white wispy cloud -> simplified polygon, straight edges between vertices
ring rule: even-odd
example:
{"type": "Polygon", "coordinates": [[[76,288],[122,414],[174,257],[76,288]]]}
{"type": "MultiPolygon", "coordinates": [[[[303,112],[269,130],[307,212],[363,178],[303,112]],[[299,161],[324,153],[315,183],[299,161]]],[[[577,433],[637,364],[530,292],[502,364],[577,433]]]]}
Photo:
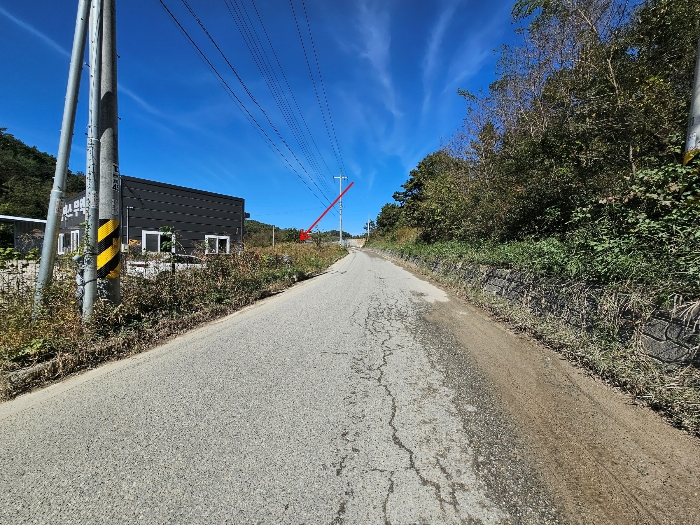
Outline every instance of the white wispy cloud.
{"type": "Polygon", "coordinates": [[[366,0],[359,4],[358,26],[362,41],[361,56],[368,60],[374,70],[377,79],[383,91],[383,99],[386,107],[396,118],[402,115],[397,105],[397,98],[390,69],[391,56],[390,51],[391,38],[390,29],[390,14],[386,3],[366,0]]]}
{"type": "Polygon", "coordinates": [[[450,69],[450,78],[445,84],[445,92],[454,90],[453,88],[458,87],[459,83],[477,74],[486,60],[492,56],[492,50],[486,49],[477,42],[470,42],[471,45],[460,54],[458,59],[454,61],[450,69]]]}
{"type": "Polygon", "coordinates": [[[142,109],[151,114],[162,118],[166,118],[168,116],[163,112],[147,102],[141,97],[127,87],[120,83],[118,85],[118,92],[129,97],[142,109]]]}
{"type": "MultiPolygon", "coordinates": [[[[64,56],[70,58],[71,52],[40,30],[32,25],[16,17],[10,13],[0,5],[0,14],[22,29],[42,42],[55,51],[64,56]]],[[[141,97],[120,83],[118,87],[119,92],[127,96],[133,100],[144,110],[156,116],[165,117],[164,113],[148,103],[141,97]]]]}
{"type": "Polygon", "coordinates": [[[32,25],[16,17],[0,6],[0,14],[2,15],[19,27],[31,34],[40,40],[60,54],[69,58],[70,58],[71,54],[69,51],[47,35],[32,25]]]}
{"type": "Polygon", "coordinates": [[[429,110],[432,94],[432,85],[435,80],[436,69],[439,64],[442,63],[441,48],[445,34],[461,0],[454,0],[449,2],[441,12],[429,35],[427,48],[423,58],[422,66],[423,72],[423,81],[424,97],[422,107],[422,113],[425,114],[429,110]]]}
{"type": "Polygon", "coordinates": [[[454,90],[462,82],[477,74],[486,61],[493,56],[493,50],[498,44],[500,38],[503,33],[504,22],[510,19],[510,4],[505,4],[494,13],[488,22],[478,31],[471,34],[470,38],[466,40],[454,55],[448,69],[444,92],[454,90]]]}

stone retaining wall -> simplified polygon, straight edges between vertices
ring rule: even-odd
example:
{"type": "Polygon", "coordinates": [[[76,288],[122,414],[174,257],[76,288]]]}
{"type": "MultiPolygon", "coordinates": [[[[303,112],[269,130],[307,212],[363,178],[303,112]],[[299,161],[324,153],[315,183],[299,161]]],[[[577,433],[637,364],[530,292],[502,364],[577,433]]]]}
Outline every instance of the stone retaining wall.
{"type": "Polygon", "coordinates": [[[422,258],[418,256],[406,256],[391,252],[383,252],[390,256],[483,291],[521,305],[538,315],[552,315],[570,326],[588,332],[604,330],[615,335],[620,341],[628,341],[637,338],[646,354],[669,365],[678,366],[692,365],[700,368],[700,355],[698,348],[700,341],[700,308],[680,310],[674,312],[658,310],[647,311],[634,304],[634,298],[582,283],[540,280],[516,271],[485,266],[477,266],[434,258],[422,258]]]}

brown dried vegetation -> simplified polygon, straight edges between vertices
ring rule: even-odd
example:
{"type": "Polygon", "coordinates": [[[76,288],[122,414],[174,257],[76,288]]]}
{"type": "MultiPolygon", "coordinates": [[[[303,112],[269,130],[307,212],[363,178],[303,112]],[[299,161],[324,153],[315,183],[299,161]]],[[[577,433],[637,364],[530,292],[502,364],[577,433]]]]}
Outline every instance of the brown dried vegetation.
{"type": "Polygon", "coordinates": [[[288,244],[272,249],[246,250],[240,254],[220,255],[206,258],[205,264],[172,273],[166,270],[150,278],[123,274],[121,279],[122,303],[115,308],[105,301],[97,302],[94,316],[86,323],[82,322],[76,299],[75,264],[67,257],[57,264],[54,281],[47,291],[43,308],[32,320],[33,275],[24,273],[17,276],[12,286],[4,288],[0,294],[0,373],[4,379],[0,395],[6,398],[15,395],[28,387],[104,361],[140,352],[167,338],[210,320],[232,312],[322,271],[347,252],[335,244],[319,246],[288,244]]]}

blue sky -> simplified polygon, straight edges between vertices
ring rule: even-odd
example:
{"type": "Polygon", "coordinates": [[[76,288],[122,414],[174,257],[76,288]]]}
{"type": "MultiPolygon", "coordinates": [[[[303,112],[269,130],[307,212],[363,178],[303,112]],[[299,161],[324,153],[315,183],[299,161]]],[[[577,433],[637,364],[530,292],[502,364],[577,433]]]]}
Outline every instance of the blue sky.
{"type": "MultiPolygon", "coordinates": [[[[250,0],[187,0],[265,113],[256,106],[181,0],[163,0],[275,145],[271,145],[243,113],[157,0],[117,0],[118,47],[120,171],[124,174],[243,197],[251,218],[285,227],[307,228],[337,195],[339,181],[332,179],[344,164],[344,175],[356,183],[344,197],[343,230],[360,234],[369,214],[373,219],[422,158],[439,147],[461,124],[465,108],[463,99],[456,94],[457,87],[477,91],[494,80],[495,49],[516,39],[510,19],[512,0],[475,1],[471,0],[304,0],[323,82],[319,78],[301,0],[293,1],[312,72],[308,69],[289,0],[254,0],[281,68],[281,72],[250,0]],[[304,138],[297,141],[256,65],[226,5],[243,6],[257,32],[304,138]],[[296,174],[274,148],[282,152],[296,174]]],[[[28,144],[56,155],[78,0],[0,0],[0,126],[28,144]]],[[[73,171],[85,170],[85,133],[87,125],[87,75],[84,68],[70,167],[73,171]]],[[[320,229],[338,229],[336,212],[326,215],[320,229]]]]}

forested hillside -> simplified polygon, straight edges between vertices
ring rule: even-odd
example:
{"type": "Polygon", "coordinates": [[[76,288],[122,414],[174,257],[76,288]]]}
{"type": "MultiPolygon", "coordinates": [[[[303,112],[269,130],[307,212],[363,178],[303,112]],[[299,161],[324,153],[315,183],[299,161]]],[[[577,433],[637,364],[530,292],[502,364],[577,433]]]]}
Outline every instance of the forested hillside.
{"type": "MultiPolygon", "coordinates": [[[[50,192],[52,188],[56,161],[55,157],[27,145],[7,132],[5,128],[0,128],[0,215],[6,215],[45,219],[47,215],[50,192]]],[[[67,177],[67,195],[84,190],[86,184],[82,173],[74,174],[69,171],[67,177]]],[[[12,246],[12,226],[8,224],[0,224],[0,247],[12,246]]]]}
{"type": "Polygon", "coordinates": [[[697,158],[684,167],[682,163],[700,25],[700,9],[692,0],[517,0],[512,15],[523,39],[518,45],[501,48],[496,80],[485,93],[459,92],[468,106],[463,125],[441,149],[421,161],[394,197],[395,203],[385,205],[376,220],[377,232],[386,241],[411,245],[411,249],[456,252],[479,262],[522,266],[531,270],[609,282],[624,281],[656,286],[687,296],[700,296],[700,183],[697,158]]]}

